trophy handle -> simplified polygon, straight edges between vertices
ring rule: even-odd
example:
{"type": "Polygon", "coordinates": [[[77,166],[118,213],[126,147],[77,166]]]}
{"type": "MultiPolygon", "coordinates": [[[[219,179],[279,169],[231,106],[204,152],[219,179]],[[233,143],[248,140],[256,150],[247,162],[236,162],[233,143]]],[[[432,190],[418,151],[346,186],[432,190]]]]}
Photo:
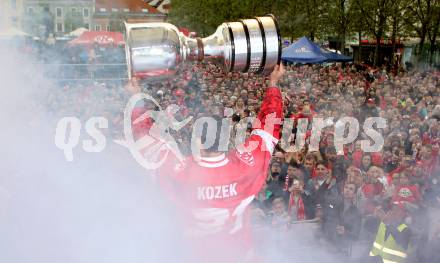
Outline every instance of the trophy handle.
{"type": "Polygon", "coordinates": [[[131,63],[132,65],[131,56],[131,51],[129,47],[128,40],[129,39],[128,36],[129,32],[128,28],[129,26],[125,20],[124,22],[125,33],[124,35],[125,47],[126,61],[128,74],[128,78],[131,79],[132,79],[132,70],[131,63]]]}

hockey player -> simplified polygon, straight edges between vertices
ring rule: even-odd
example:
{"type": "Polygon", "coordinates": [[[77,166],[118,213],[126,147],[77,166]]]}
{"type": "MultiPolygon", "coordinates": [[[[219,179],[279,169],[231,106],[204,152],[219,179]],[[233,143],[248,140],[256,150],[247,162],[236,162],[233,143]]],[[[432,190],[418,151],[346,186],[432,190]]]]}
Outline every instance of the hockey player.
{"type": "MultiPolygon", "coordinates": [[[[155,173],[160,184],[179,208],[179,213],[184,218],[185,235],[192,250],[190,262],[255,262],[254,253],[250,236],[249,222],[247,214],[249,205],[264,185],[273,151],[280,137],[280,130],[283,111],[283,104],[281,92],[276,86],[284,71],[283,65],[275,67],[269,78],[269,86],[266,90],[259,113],[257,117],[260,123],[259,127],[254,129],[243,147],[238,147],[228,152],[219,151],[221,127],[221,119],[217,117],[218,125],[214,132],[216,136],[215,141],[212,146],[205,149],[201,149],[199,157],[190,156],[181,161],[169,154],[165,162],[155,173]]],[[[199,139],[199,143],[203,143],[207,138],[207,127],[199,139]]]]}

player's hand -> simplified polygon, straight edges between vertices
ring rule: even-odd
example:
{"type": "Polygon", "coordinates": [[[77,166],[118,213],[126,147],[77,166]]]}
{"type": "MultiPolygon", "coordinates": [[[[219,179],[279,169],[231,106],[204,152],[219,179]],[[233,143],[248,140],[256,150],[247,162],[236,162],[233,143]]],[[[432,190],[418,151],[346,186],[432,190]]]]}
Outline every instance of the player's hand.
{"type": "Polygon", "coordinates": [[[277,86],[278,82],[281,78],[285,72],[285,70],[283,64],[281,63],[280,65],[276,65],[274,68],[274,69],[269,78],[269,85],[270,87],[274,87],[277,86]]]}

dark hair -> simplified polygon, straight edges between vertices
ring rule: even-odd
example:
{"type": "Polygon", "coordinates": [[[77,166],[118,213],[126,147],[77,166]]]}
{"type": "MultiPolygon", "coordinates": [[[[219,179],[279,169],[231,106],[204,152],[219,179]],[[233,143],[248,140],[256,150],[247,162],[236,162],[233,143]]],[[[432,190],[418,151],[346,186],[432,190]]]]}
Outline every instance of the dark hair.
{"type": "Polygon", "coordinates": [[[327,168],[325,169],[328,169],[327,162],[323,160],[319,160],[318,162],[317,160],[315,167],[319,166],[317,165],[322,165],[323,166],[327,168]]]}
{"type": "Polygon", "coordinates": [[[300,169],[301,167],[295,160],[291,160],[289,163],[289,166],[291,166],[295,168],[300,169]]]}
{"type": "Polygon", "coordinates": [[[334,148],[336,147],[331,146],[327,146],[325,149],[325,153],[337,153],[336,149],[334,148]]]}
{"type": "Polygon", "coordinates": [[[281,173],[275,172],[273,173],[271,173],[272,178],[277,177],[279,178],[280,174],[281,173]]]}
{"type": "Polygon", "coordinates": [[[315,164],[318,162],[318,159],[316,155],[312,154],[308,154],[305,156],[305,160],[312,160],[310,159],[314,160],[315,164]]]}
{"type": "Polygon", "coordinates": [[[365,157],[370,157],[370,161],[372,161],[372,155],[370,153],[366,152],[364,153],[363,154],[361,160],[365,157]]]}
{"type": "Polygon", "coordinates": [[[235,122],[239,122],[240,120],[240,115],[235,113],[232,115],[232,121],[235,122]]]}

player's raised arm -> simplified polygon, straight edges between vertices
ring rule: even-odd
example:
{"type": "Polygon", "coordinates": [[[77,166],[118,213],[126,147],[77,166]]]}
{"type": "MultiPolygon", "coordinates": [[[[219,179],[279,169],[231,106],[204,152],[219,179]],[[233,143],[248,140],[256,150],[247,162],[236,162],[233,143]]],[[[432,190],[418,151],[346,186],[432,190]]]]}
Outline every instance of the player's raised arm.
{"type": "Polygon", "coordinates": [[[285,70],[282,64],[275,66],[275,67],[269,78],[269,86],[266,90],[260,110],[258,114],[258,118],[261,123],[261,129],[263,129],[278,140],[280,137],[280,124],[275,124],[273,131],[266,125],[271,119],[276,118],[281,120],[283,117],[283,102],[281,93],[278,87],[278,82],[284,74],[285,70]]]}
{"type": "MultiPolygon", "coordinates": [[[[261,106],[260,110],[253,126],[253,130],[250,138],[245,144],[246,148],[245,152],[249,152],[249,148],[254,154],[260,155],[263,153],[271,155],[280,137],[281,123],[283,116],[283,107],[282,94],[277,86],[279,81],[285,72],[283,65],[282,64],[275,67],[269,78],[269,86],[266,90],[261,106]]],[[[242,148],[237,151],[243,152],[242,148]]]]}
{"type": "Polygon", "coordinates": [[[271,156],[280,137],[280,133],[283,114],[283,105],[282,94],[277,86],[279,81],[285,72],[283,65],[280,65],[275,67],[269,78],[269,87],[266,89],[260,110],[254,123],[252,132],[250,138],[242,145],[237,147],[236,153],[239,159],[244,163],[251,166],[258,170],[266,170],[269,164],[271,156]]]}

